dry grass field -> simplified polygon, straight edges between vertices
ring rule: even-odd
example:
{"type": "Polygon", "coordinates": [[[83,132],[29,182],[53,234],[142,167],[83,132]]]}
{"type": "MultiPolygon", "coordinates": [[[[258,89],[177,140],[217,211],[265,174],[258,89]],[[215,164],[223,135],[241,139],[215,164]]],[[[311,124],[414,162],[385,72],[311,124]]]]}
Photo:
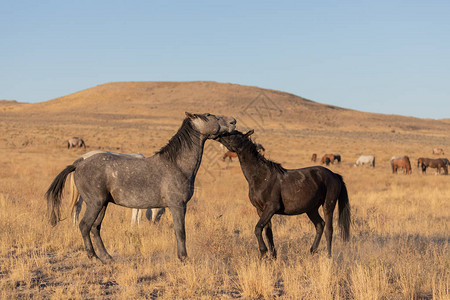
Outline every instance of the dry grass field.
{"type": "Polygon", "coordinates": [[[439,146],[450,152],[450,120],[425,120],[397,116],[365,113],[323,105],[289,94],[239,85],[198,82],[194,83],[119,83],[103,85],[44,103],[28,104],[0,101],[0,298],[105,299],[212,299],[219,298],[274,299],[450,299],[450,176],[436,175],[433,169],[422,175],[416,167],[417,157],[432,157],[431,149],[439,146]],[[103,241],[115,261],[107,266],[89,260],[85,254],[80,232],[71,222],[68,195],[63,198],[63,221],[53,228],[48,224],[44,194],[53,179],[63,168],[85,152],[81,149],[68,149],[65,140],[73,136],[83,137],[89,150],[102,149],[125,153],[140,152],[149,156],[166,144],[179,127],[184,117],[184,111],[217,113],[235,116],[239,130],[255,129],[254,139],[266,148],[266,157],[281,163],[288,169],[313,165],[310,154],[341,153],[342,162],[328,167],[343,176],[348,188],[352,214],[351,241],[345,244],[339,236],[336,209],[332,260],[327,258],[324,236],[316,255],[308,253],[316,231],[306,215],[273,217],[274,237],[278,253],[278,260],[260,260],[254,230],[258,217],[247,196],[248,188],[237,161],[222,162],[223,151],[215,141],[208,141],[196,182],[196,191],[188,206],[186,221],[188,260],[182,263],[177,260],[171,213],[166,213],[159,224],[144,223],[139,226],[130,227],[131,210],[113,205],[108,207],[102,230],[103,241]],[[413,175],[392,174],[388,159],[394,155],[409,155],[413,166],[413,175]],[[376,168],[353,167],[360,154],[376,154],[376,168]]]}

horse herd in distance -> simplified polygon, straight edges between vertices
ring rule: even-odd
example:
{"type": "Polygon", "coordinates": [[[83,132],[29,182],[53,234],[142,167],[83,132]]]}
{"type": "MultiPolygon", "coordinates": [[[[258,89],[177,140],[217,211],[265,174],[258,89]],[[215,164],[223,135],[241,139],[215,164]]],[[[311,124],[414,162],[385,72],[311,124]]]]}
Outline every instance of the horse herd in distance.
{"type": "MultiPolygon", "coordinates": [[[[423,174],[427,174],[426,173],[427,168],[436,168],[437,174],[441,174],[441,168],[446,176],[448,173],[448,167],[450,163],[447,158],[428,158],[420,157],[417,161],[417,167],[421,169],[423,174]]],[[[392,169],[392,173],[398,173],[398,170],[402,170],[405,175],[411,174],[412,170],[410,161],[409,157],[405,155],[406,156],[393,156],[390,160],[390,164],[392,169]]],[[[361,155],[356,161],[354,165],[355,167],[359,166],[368,165],[373,168],[375,167],[375,155],[361,155]]],[[[320,161],[321,163],[327,165],[341,162],[341,154],[325,154],[320,161]]],[[[441,148],[434,148],[432,153],[436,155],[444,155],[444,150],[441,148]]],[[[317,161],[317,154],[313,153],[311,159],[312,163],[317,161]]]]}
{"type": "MultiPolygon", "coordinates": [[[[417,163],[417,167],[421,169],[423,174],[426,174],[427,168],[435,168],[438,175],[441,174],[441,169],[444,175],[448,175],[449,158],[431,158],[419,157],[417,163]]],[[[391,157],[390,162],[392,173],[397,173],[401,169],[405,175],[412,174],[412,170],[409,157],[405,155],[406,156],[395,156],[391,157]]],[[[375,169],[375,155],[362,155],[356,160],[354,167],[367,165],[375,169]]],[[[324,154],[319,162],[328,166],[328,165],[341,162],[341,154],[324,154]]],[[[83,139],[78,137],[74,137],[67,140],[67,145],[68,149],[73,148],[82,148],[86,149],[86,145],[83,139]]],[[[226,151],[221,159],[224,161],[232,161],[232,159],[238,157],[236,153],[231,151],[226,151]]],[[[432,155],[444,155],[444,150],[441,148],[432,148],[432,155]]],[[[265,152],[265,148],[260,144],[256,144],[258,151],[262,154],[265,152]]],[[[311,162],[317,162],[317,153],[312,153],[311,162]]]]}

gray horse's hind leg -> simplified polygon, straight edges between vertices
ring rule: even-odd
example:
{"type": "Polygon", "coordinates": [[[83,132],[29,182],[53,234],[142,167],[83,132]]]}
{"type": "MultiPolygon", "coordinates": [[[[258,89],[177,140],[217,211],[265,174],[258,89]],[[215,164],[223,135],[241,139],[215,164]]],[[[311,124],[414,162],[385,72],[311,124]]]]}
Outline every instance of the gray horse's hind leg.
{"type": "Polygon", "coordinates": [[[315,210],[311,212],[307,212],[307,214],[309,218],[313,223],[316,229],[316,235],[313,243],[310,249],[311,254],[315,253],[316,252],[320,242],[324,229],[325,223],[323,219],[321,217],[318,212],[318,210],[315,210]]]}
{"type": "Polygon", "coordinates": [[[94,250],[91,239],[90,235],[91,229],[93,225],[100,213],[104,206],[98,206],[90,205],[86,201],[86,211],[84,216],[80,222],[79,226],[85,245],[85,249],[87,253],[88,258],[98,258],[94,250]]]}
{"type": "Polygon", "coordinates": [[[177,253],[178,257],[182,262],[187,256],[186,246],[185,221],[186,207],[184,204],[183,206],[169,207],[173,218],[174,229],[177,242],[177,253]]]}
{"type": "Polygon", "coordinates": [[[96,245],[98,254],[101,261],[105,263],[105,262],[113,260],[112,259],[112,258],[107,251],[104,245],[100,235],[101,225],[103,219],[105,215],[106,207],[107,209],[107,204],[105,204],[98,215],[91,229],[91,231],[93,235],[94,241],[96,245]]]}

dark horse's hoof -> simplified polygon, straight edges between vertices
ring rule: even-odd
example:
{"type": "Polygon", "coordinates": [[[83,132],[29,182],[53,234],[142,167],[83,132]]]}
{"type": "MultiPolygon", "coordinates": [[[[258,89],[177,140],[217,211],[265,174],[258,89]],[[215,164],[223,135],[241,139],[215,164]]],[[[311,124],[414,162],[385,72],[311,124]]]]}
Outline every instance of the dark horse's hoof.
{"type": "Polygon", "coordinates": [[[311,247],[310,250],[311,255],[313,255],[318,252],[317,248],[315,249],[311,247]]]}
{"type": "Polygon", "coordinates": [[[277,255],[276,251],[272,252],[264,251],[266,252],[261,252],[260,255],[260,259],[263,260],[263,259],[266,260],[276,260],[277,256],[277,255]]]}

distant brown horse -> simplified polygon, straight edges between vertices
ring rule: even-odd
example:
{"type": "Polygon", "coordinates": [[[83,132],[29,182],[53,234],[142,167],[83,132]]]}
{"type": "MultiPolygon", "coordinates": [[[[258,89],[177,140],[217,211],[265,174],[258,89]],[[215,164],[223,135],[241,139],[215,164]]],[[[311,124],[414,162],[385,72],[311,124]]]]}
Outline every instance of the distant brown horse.
{"type": "Polygon", "coordinates": [[[420,158],[418,160],[417,167],[419,167],[422,169],[422,173],[425,174],[428,167],[437,169],[437,173],[440,174],[440,171],[441,167],[444,171],[444,175],[448,175],[448,168],[446,162],[442,159],[441,159],[420,158]]]}
{"type": "Polygon", "coordinates": [[[441,154],[444,155],[444,150],[441,148],[435,148],[432,150],[432,154],[441,155],[441,154]]]}
{"type": "Polygon", "coordinates": [[[341,156],[338,154],[326,154],[322,157],[321,162],[321,164],[324,164],[329,165],[330,161],[333,165],[336,159],[337,160],[339,164],[341,160],[341,156]],[[329,161],[327,163],[327,159],[328,157],[329,161]]]}
{"type": "Polygon", "coordinates": [[[85,143],[83,139],[76,137],[74,137],[67,140],[67,145],[68,149],[77,147],[79,148],[84,147],[85,150],[86,148],[86,147],[85,143]]]}
{"type": "Polygon", "coordinates": [[[227,151],[224,155],[222,159],[224,160],[222,161],[225,161],[227,157],[230,160],[228,161],[232,161],[232,158],[236,158],[237,156],[237,154],[235,152],[227,151]]]}
{"type": "Polygon", "coordinates": [[[390,159],[390,161],[393,173],[397,173],[397,171],[400,167],[401,168],[405,169],[405,174],[410,174],[412,173],[410,161],[408,156],[395,156],[390,159]]]}
{"type": "Polygon", "coordinates": [[[317,154],[315,153],[313,153],[311,159],[312,162],[316,162],[317,158],[317,154]]]}

